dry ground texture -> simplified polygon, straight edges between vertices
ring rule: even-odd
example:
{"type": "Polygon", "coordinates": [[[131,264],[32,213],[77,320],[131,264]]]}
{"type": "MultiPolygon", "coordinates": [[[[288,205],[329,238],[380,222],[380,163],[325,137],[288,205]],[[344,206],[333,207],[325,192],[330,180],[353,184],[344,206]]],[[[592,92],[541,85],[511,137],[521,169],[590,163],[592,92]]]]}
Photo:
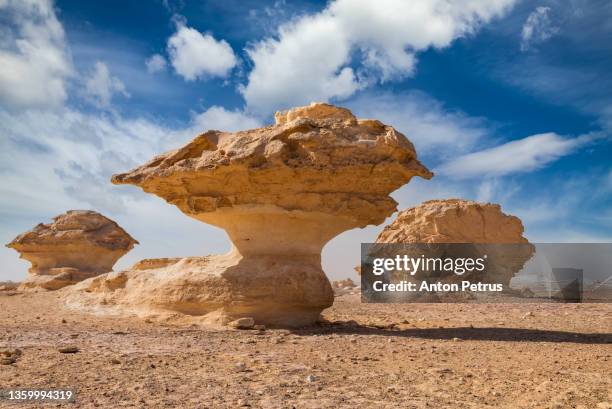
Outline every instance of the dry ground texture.
{"type": "Polygon", "coordinates": [[[362,305],[358,296],[348,294],[337,297],[334,307],[324,311],[324,320],[319,326],[296,330],[212,330],[175,322],[154,322],[128,318],[94,317],[64,310],[61,306],[61,293],[20,294],[0,291],[0,349],[20,349],[22,353],[13,364],[0,365],[0,388],[69,387],[77,390],[76,404],[17,404],[0,401],[0,407],[41,407],[118,408],[122,407],[179,408],[396,408],[612,408],[612,304],[497,304],[493,305],[439,304],[362,305]],[[68,354],[58,351],[64,346],[76,346],[80,352],[68,354]]]}

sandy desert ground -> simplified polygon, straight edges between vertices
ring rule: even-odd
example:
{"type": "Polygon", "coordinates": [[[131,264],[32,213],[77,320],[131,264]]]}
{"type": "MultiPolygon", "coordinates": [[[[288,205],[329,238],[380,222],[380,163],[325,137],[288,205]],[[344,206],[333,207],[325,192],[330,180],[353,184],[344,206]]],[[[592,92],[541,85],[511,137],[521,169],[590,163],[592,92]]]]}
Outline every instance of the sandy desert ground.
{"type": "MultiPolygon", "coordinates": [[[[0,365],[0,384],[2,388],[69,387],[77,390],[77,404],[44,404],[45,407],[67,406],[85,408],[151,407],[214,408],[237,407],[268,408],[486,408],[612,408],[612,306],[608,304],[414,304],[392,305],[361,304],[358,295],[337,296],[334,307],[325,311],[320,326],[295,330],[213,330],[172,322],[149,322],[132,318],[94,317],[67,311],[61,307],[61,292],[19,294],[0,292],[0,349],[19,349],[23,352],[13,364],[0,365]],[[66,346],[77,346],[79,353],[61,353],[59,349],[66,346]]],[[[4,401],[0,407],[29,407],[4,401]]]]}

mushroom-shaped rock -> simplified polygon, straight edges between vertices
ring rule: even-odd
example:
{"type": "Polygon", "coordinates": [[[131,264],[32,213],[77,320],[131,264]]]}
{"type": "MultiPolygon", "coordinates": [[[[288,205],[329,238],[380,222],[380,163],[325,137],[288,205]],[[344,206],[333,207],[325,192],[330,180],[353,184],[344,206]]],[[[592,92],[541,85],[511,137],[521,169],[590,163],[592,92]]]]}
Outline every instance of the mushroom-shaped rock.
{"type": "Polygon", "coordinates": [[[71,210],[54,218],[51,224],[39,224],[31,230],[21,234],[6,246],[20,252],[20,257],[31,263],[30,274],[21,284],[20,289],[40,289],[55,290],[97,275],[109,272],[117,260],[133,248],[138,242],[122,229],[117,223],[94,211],[80,210],[71,210]]]}
{"type": "Polygon", "coordinates": [[[99,277],[80,297],[75,294],[73,305],[98,304],[97,295],[107,303],[133,310],[148,311],[177,311],[224,323],[243,317],[253,317],[258,325],[297,326],[313,323],[322,311],[333,303],[332,287],[321,268],[321,248],[332,238],[345,230],[380,223],[395,211],[397,203],[388,195],[417,175],[429,179],[432,175],[417,159],[413,145],[402,134],[378,121],[357,119],[349,110],[318,103],[276,114],[276,123],[271,126],[234,133],[215,131],[205,132],[180,149],[163,154],[129,172],[113,176],[112,183],[136,185],[176,206],[188,216],[224,229],[233,243],[232,251],[227,255],[168,260],[159,263],[149,260],[120,278],[116,275],[99,277]],[[122,283],[120,287],[110,290],[105,280],[122,283]]]}
{"type": "MultiPolygon", "coordinates": [[[[417,206],[400,212],[395,221],[385,227],[376,239],[376,243],[405,243],[412,244],[425,243],[429,244],[456,243],[475,244],[471,247],[476,257],[482,256],[485,248],[490,263],[496,263],[493,271],[485,271],[486,277],[481,277],[476,273],[469,277],[465,275],[460,277],[450,276],[461,279],[471,278],[491,282],[502,283],[506,289],[513,276],[520,271],[528,260],[533,256],[535,249],[523,235],[524,229],[521,220],[517,217],[503,213],[500,205],[459,199],[429,200],[417,206]]],[[[468,247],[461,247],[461,252],[465,251],[468,247]]]]}

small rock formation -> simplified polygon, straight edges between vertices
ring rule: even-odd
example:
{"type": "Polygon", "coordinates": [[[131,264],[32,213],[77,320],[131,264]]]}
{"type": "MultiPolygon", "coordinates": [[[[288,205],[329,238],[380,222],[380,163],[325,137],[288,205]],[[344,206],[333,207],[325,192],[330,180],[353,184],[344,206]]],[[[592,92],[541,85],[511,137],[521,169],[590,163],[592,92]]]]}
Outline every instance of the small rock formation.
{"type": "Polygon", "coordinates": [[[351,289],[356,287],[356,285],[352,279],[350,278],[346,278],[348,279],[333,281],[331,286],[335,289],[345,289],[343,288],[351,289]]]}
{"type": "Polygon", "coordinates": [[[3,365],[11,365],[17,362],[17,361],[22,355],[22,351],[19,349],[4,349],[0,350],[0,364],[3,365]]]}
{"type": "MultiPolygon", "coordinates": [[[[385,227],[376,239],[376,243],[467,243],[490,244],[522,244],[518,246],[507,246],[497,249],[491,246],[486,246],[489,263],[495,263],[495,274],[488,273],[484,281],[503,283],[506,289],[512,278],[534,254],[535,249],[523,235],[524,228],[520,219],[502,212],[500,205],[459,199],[446,199],[425,201],[420,205],[400,212],[395,221],[385,227]]],[[[479,258],[483,252],[475,245],[473,254],[479,258]]],[[[484,279],[475,275],[470,276],[466,274],[459,279],[484,279]]]]}
{"type": "Polygon", "coordinates": [[[128,271],[104,275],[75,288],[68,303],[76,308],[105,306],[146,315],[167,311],[205,317],[201,321],[225,324],[238,318],[252,317],[255,323],[276,326],[300,326],[314,323],[322,310],[333,303],[333,290],[321,267],[321,250],[325,243],[345,230],[381,223],[395,211],[397,203],[388,195],[417,175],[429,179],[432,175],[417,159],[413,145],[392,127],[375,120],[358,120],[349,110],[326,104],[317,103],[275,114],[275,125],[235,133],[208,131],[198,136],[182,148],[157,156],[149,162],[129,172],[113,176],[112,183],[135,185],[166,200],[190,217],[223,228],[233,243],[231,252],[225,255],[177,259],[149,260],[128,271]]]}
{"type": "Polygon", "coordinates": [[[255,322],[253,318],[251,317],[243,317],[229,323],[228,325],[231,327],[238,329],[251,329],[255,326],[255,322]]]}
{"type": "Polygon", "coordinates": [[[0,282],[0,291],[13,291],[17,289],[19,285],[19,283],[10,281],[2,281],[4,282],[0,282]]]}
{"type": "Polygon", "coordinates": [[[331,284],[334,291],[335,296],[339,296],[349,294],[355,294],[359,292],[359,289],[355,283],[350,277],[346,279],[333,281],[331,284]]]}
{"type": "Polygon", "coordinates": [[[20,284],[20,290],[37,289],[55,290],[97,275],[109,272],[117,260],[139,243],[113,221],[94,211],[78,210],[71,210],[53,218],[53,223],[38,225],[31,230],[18,236],[6,246],[20,252],[20,257],[30,262],[29,277],[20,284]]]}

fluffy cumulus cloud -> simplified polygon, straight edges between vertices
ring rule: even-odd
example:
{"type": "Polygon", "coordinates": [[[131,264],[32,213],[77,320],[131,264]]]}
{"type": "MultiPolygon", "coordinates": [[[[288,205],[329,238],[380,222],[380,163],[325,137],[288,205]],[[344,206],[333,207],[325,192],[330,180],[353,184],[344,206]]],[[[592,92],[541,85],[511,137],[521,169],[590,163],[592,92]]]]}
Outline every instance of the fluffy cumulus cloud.
{"type": "Polygon", "coordinates": [[[500,176],[511,174],[527,172],[539,169],[560,158],[574,152],[581,147],[597,138],[596,134],[588,134],[573,138],[565,138],[554,133],[543,133],[529,136],[519,140],[514,140],[498,146],[464,155],[444,164],[436,169],[437,173],[454,178],[476,178],[500,176]]]}
{"type": "Polygon", "coordinates": [[[224,40],[216,40],[211,34],[203,34],[194,28],[188,27],[182,22],[177,22],[177,31],[168,39],[167,46],[170,62],[176,72],[186,80],[191,81],[208,76],[213,77],[225,77],[237,63],[237,59],[230,45],[224,40]]]}
{"type": "Polygon", "coordinates": [[[535,9],[527,18],[521,30],[521,50],[526,51],[536,44],[542,43],[555,35],[559,32],[559,27],[554,26],[550,14],[551,10],[550,7],[540,6],[535,9]]]}
{"type": "Polygon", "coordinates": [[[416,53],[431,47],[441,48],[449,45],[454,39],[474,32],[478,26],[502,14],[513,4],[515,0],[496,0],[484,2],[477,0],[456,1],[442,0],[423,0],[408,2],[401,0],[335,0],[319,13],[300,17],[281,26],[276,37],[264,39],[247,50],[254,66],[242,91],[248,106],[252,110],[267,113],[277,109],[318,100],[339,99],[347,97],[373,81],[385,81],[412,74],[415,67],[416,53]]]}
{"type": "Polygon", "coordinates": [[[130,97],[123,82],[115,76],[112,76],[108,67],[105,62],[97,61],[94,66],[93,70],[89,76],[85,78],[85,95],[92,103],[101,108],[109,107],[113,96],[118,94],[126,97],[130,97]]]}
{"type": "Polygon", "coordinates": [[[66,80],[72,73],[72,66],[70,57],[66,47],[64,29],[56,17],[51,0],[2,0],[0,4],[0,14],[10,27],[2,31],[0,43],[0,101],[4,106],[17,108],[28,107],[59,106],[67,99],[66,80]]]}
{"type": "Polygon", "coordinates": [[[145,61],[146,68],[149,73],[154,73],[166,70],[167,65],[167,61],[162,55],[158,54],[154,54],[145,61]]]}

